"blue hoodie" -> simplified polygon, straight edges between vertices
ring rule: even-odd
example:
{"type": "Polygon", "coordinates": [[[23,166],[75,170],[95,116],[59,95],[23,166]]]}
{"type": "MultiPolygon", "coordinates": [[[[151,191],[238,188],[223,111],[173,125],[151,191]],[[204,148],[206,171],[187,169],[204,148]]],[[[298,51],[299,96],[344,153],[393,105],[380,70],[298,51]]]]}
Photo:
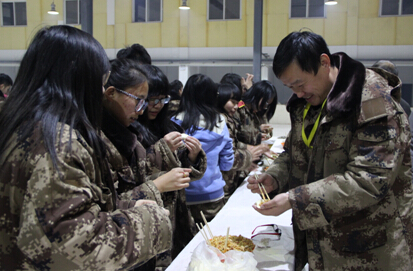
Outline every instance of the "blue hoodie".
{"type": "MultiPolygon", "coordinates": [[[[198,139],[202,145],[202,148],[206,154],[207,158],[207,168],[202,178],[198,180],[191,182],[186,190],[186,200],[188,205],[200,204],[204,203],[213,202],[220,199],[224,196],[224,192],[223,188],[226,184],[222,176],[221,171],[229,171],[232,167],[234,161],[234,157],[232,145],[232,140],[229,135],[228,129],[223,116],[220,116],[221,121],[217,123],[219,127],[216,127],[211,131],[204,129],[205,123],[203,116],[200,116],[200,128],[204,130],[196,130],[193,134],[189,134],[189,130],[186,130],[186,133],[198,139]]],[[[173,121],[181,126],[184,116],[183,112],[177,116],[172,118],[173,121]]]]}

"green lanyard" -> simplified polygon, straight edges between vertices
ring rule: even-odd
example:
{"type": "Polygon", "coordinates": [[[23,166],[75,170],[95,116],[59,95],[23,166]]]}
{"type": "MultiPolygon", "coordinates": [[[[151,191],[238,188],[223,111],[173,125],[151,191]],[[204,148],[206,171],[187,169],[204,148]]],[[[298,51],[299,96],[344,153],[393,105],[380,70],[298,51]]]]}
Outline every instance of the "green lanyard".
{"type": "Polygon", "coordinates": [[[313,146],[310,146],[310,144],[313,138],[318,127],[318,126],[322,111],[327,99],[325,99],[322,105],[320,112],[314,125],[310,133],[309,138],[306,136],[304,128],[304,121],[307,114],[312,104],[308,103],[307,104],[303,114],[302,134],[302,137],[304,142],[309,148],[313,148],[313,146]]]}

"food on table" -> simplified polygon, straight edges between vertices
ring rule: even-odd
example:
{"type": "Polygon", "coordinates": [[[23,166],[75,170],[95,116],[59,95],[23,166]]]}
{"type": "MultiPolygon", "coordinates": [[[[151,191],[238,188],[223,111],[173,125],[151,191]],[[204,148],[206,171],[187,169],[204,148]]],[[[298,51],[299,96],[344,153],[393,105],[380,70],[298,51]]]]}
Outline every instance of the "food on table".
{"type": "Polygon", "coordinates": [[[247,252],[245,251],[251,252],[254,250],[255,246],[251,239],[246,238],[240,235],[238,236],[233,235],[229,235],[228,238],[227,246],[225,247],[226,236],[215,236],[211,239],[210,240],[211,245],[215,247],[221,251],[222,253],[226,253],[226,252],[231,250],[235,250],[243,252],[247,252]]]}

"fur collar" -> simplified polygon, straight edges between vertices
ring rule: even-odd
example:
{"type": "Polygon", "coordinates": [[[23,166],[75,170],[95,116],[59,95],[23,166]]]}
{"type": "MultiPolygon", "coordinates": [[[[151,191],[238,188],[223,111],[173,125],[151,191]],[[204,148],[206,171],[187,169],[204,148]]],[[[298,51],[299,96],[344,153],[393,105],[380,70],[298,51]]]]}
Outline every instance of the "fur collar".
{"type": "Polygon", "coordinates": [[[129,158],[132,154],[137,145],[137,136],[129,130],[118,121],[105,109],[103,109],[103,114],[102,129],[104,133],[109,139],[120,153],[123,157],[129,158]]]}
{"type": "MultiPolygon", "coordinates": [[[[339,71],[336,81],[327,97],[327,104],[326,109],[329,115],[333,117],[347,117],[350,113],[359,112],[361,103],[361,95],[365,79],[366,70],[363,64],[351,58],[346,53],[337,53],[332,55],[335,65],[339,71]]],[[[297,102],[305,102],[304,98],[298,98],[294,93],[287,104],[287,110],[290,112],[291,107],[297,102]]]]}

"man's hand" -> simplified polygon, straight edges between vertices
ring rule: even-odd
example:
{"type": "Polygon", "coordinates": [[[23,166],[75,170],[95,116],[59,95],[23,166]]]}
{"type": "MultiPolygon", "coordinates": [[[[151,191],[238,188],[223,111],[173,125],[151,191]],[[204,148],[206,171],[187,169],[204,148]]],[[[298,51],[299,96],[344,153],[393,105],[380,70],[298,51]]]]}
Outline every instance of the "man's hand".
{"type": "Polygon", "coordinates": [[[275,179],[270,175],[266,173],[262,173],[264,174],[257,175],[258,179],[255,178],[255,176],[251,176],[247,179],[248,183],[247,188],[251,190],[252,193],[260,193],[259,186],[258,188],[258,183],[259,183],[263,184],[267,192],[270,192],[278,188],[278,185],[275,179]]]}
{"type": "Polygon", "coordinates": [[[282,193],[277,195],[271,200],[262,204],[259,209],[256,205],[253,205],[253,208],[258,212],[264,215],[269,216],[277,216],[292,208],[290,203],[289,200],[289,195],[286,193],[282,193]]]}

